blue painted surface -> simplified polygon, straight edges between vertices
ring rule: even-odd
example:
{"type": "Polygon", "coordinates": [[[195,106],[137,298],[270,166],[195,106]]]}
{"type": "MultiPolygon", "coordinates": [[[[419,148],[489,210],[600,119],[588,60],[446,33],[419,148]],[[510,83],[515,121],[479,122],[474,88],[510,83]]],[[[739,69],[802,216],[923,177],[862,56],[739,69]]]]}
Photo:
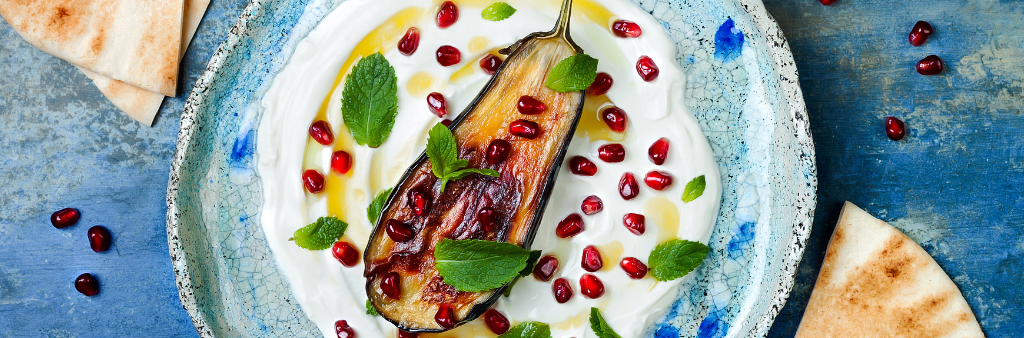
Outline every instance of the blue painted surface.
{"type": "MultiPolygon", "coordinates": [[[[799,69],[817,146],[820,184],[817,216],[792,296],[769,336],[790,337],[795,332],[842,201],[850,200],[902,229],[926,248],[962,289],[989,337],[1017,337],[1024,313],[1024,164],[1024,122],[1021,118],[1024,82],[1024,4],[1020,1],[934,1],[925,7],[913,2],[843,0],[828,8],[814,1],[766,0],[766,5],[788,37],[799,69]],[[948,66],[943,76],[925,77],[913,73],[913,63],[930,53],[940,55],[948,66]],[[881,127],[882,119],[891,114],[905,119],[910,135],[902,142],[887,141],[881,127]],[[937,31],[923,47],[911,47],[905,39],[914,21],[930,21],[937,31]]],[[[184,98],[243,7],[246,1],[214,1],[184,60],[179,97],[166,101],[153,128],[139,127],[109,104],[88,80],[68,64],[40,52],[21,40],[4,22],[0,25],[0,172],[0,336],[27,337],[186,337],[197,336],[177,297],[166,246],[164,201],[169,165],[184,98]],[[108,226],[115,238],[111,251],[99,255],[89,250],[84,231],[93,224],[108,226]],[[75,227],[57,231],[48,224],[50,212],[71,205],[83,211],[82,221],[75,227]],[[98,297],[84,298],[71,286],[75,275],[90,271],[100,280],[102,291],[98,297]]],[[[709,317],[700,333],[715,337],[715,320],[709,317]]],[[[244,157],[251,150],[244,139],[231,148],[244,157]]],[[[743,235],[743,222],[736,223],[732,232],[743,235]]]]}

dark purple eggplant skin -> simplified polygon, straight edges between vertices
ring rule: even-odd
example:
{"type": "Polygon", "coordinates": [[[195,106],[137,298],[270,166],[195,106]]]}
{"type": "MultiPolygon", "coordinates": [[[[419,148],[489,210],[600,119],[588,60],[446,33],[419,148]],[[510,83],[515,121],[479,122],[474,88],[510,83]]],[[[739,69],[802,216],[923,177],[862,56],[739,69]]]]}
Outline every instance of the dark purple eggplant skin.
{"type": "Polygon", "coordinates": [[[471,104],[449,126],[457,140],[460,159],[468,159],[470,167],[494,169],[500,173],[499,177],[476,175],[448,182],[444,193],[440,193],[440,181],[432,174],[430,161],[424,153],[411,165],[389,197],[375,226],[364,254],[366,291],[371,303],[383,317],[402,330],[410,332],[439,332],[447,330],[432,320],[438,305],[447,304],[455,309],[458,326],[475,319],[489,309],[511,283],[494,290],[475,293],[461,292],[444,283],[434,267],[433,248],[442,239],[477,239],[512,243],[529,249],[536,234],[566,151],[580,118],[585,98],[585,92],[558,93],[543,86],[548,72],[558,61],[583,51],[568,35],[568,18],[572,0],[565,0],[558,23],[553,31],[533,33],[500,52],[509,55],[471,104]],[[543,132],[535,139],[525,139],[508,133],[507,125],[518,118],[539,123],[543,132]],[[503,139],[513,144],[511,153],[505,161],[490,165],[485,159],[486,148],[492,139],[503,139]],[[522,115],[515,111],[515,102],[520,95],[530,95],[546,103],[549,110],[537,115],[522,115]],[[390,271],[398,272],[402,279],[402,296],[396,300],[384,296],[379,285],[381,276],[390,271]],[[415,238],[405,242],[395,242],[388,237],[385,228],[389,219],[404,222],[414,228],[415,238]],[[412,191],[428,196],[431,206],[425,215],[415,215],[409,205],[412,191]],[[492,208],[498,216],[489,231],[475,217],[482,208],[492,208]]]}

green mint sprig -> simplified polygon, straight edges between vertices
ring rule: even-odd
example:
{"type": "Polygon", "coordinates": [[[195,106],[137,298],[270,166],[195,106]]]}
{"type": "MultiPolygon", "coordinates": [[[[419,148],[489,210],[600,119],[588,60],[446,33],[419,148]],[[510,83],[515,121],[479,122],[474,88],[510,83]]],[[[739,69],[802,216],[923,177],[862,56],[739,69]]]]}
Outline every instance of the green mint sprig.
{"type": "Polygon", "coordinates": [[[372,316],[380,316],[376,309],[372,304],[370,300],[366,300],[366,314],[372,316]]]}
{"type": "Polygon", "coordinates": [[[459,291],[470,292],[478,292],[497,288],[515,279],[526,266],[531,255],[531,251],[510,243],[479,240],[458,240],[444,239],[436,245],[434,252],[435,265],[444,282],[454,287],[459,291]]]}
{"type": "Polygon", "coordinates": [[[495,2],[483,10],[482,15],[483,19],[490,21],[501,21],[508,18],[514,14],[517,10],[508,4],[504,2],[495,2]]]}
{"type": "Polygon", "coordinates": [[[682,201],[688,203],[703,195],[706,185],[705,176],[701,175],[692,180],[686,184],[682,197],[682,201]]]}
{"type": "Polygon", "coordinates": [[[674,239],[657,245],[651,253],[648,260],[651,274],[657,281],[668,281],[683,277],[698,267],[707,255],[709,251],[709,247],[701,243],[686,240],[674,239]]]}
{"type": "Polygon", "coordinates": [[[551,334],[549,325],[544,323],[530,321],[532,322],[524,322],[513,327],[506,332],[498,336],[497,338],[551,338],[551,334]]]}
{"type": "Polygon", "coordinates": [[[386,190],[379,193],[373,200],[367,208],[367,216],[371,224],[376,224],[378,219],[389,196],[392,190],[391,188],[386,190]]]}
{"type": "Polygon", "coordinates": [[[379,147],[388,137],[394,124],[397,113],[397,79],[394,68],[388,62],[383,55],[378,52],[361,59],[347,77],[342,94],[342,110],[343,120],[356,142],[361,145],[367,145],[374,148],[379,147]]]}
{"type": "Polygon", "coordinates": [[[450,129],[442,124],[438,123],[428,131],[428,138],[426,148],[426,153],[432,165],[432,171],[435,176],[441,180],[440,192],[443,193],[448,181],[453,180],[461,179],[473,174],[480,174],[494,177],[498,177],[499,173],[495,170],[482,168],[466,168],[469,164],[468,160],[458,159],[458,153],[456,140],[450,129]]]}
{"type": "Polygon", "coordinates": [[[343,236],[348,224],[330,215],[329,217],[320,217],[317,221],[295,231],[289,240],[294,242],[300,247],[309,250],[322,250],[330,248],[339,238],[343,236]]]}
{"type": "Polygon", "coordinates": [[[610,326],[605,320],[596,307],[591,307],[591,313],[589,318],[592,329],[599,338],[621,338],[610,326]]]}
{"type": "Polygon", "coordinates": [[[597,71],[598,60],[586,54],[581,53],[569,57],[558,62],[550,71],[546,80],[545,86],[558,92],[563,93],[586,90],[595,80],[597,75],[597,71]]]}

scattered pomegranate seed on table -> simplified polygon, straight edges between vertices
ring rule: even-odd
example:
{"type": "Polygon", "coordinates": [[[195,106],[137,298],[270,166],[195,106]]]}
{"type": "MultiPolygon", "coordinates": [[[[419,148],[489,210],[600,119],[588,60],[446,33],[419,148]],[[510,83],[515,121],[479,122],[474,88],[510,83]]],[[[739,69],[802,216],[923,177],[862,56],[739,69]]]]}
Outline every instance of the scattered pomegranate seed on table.
{"type": "Polygon", "coordinates": [[[645,55],[640,57],[636,64],[636,69],[641,78],[646,82],[650,82],[655,80],[661,72],[653,60],[648,56],[645,55]]]}
{"type": "Polygon", "coordinates": [[[639,191],[639,185],[632,173],[626,172],[621,178],[619,184],[619,192],[621,197],[626,200],[630,200],[634,198],[638,195],[639,191]]]}
{"type": "Polygon", "coordinates": [[[627,213],[623,218],[623,223],[626,228],[631,232],[636,235],[641,235],[645,233],[645,216],[640,214],[632,213],[627,213]]]}
{"type": "Polygon", "coordinates": [[[451,66],[457,64],[461,61],[461,52],[455,47],[448,45],[442,45],[436,52],[436,59],[439,64],[446,67],[451,66]]]}
{"type": "Polygon", "coordinates": [[[440,118],[444,118],[448,114],[447,107],[447,103],[445,97],[441,93],[433,92],[428,94],[426,99],[429,108],[431,112],[440,118]]]}
{"type": "Polygon", "coordinates": [[[624,132],[626,128],[627,118],[625,112],[621,109],[617,107],[611,107],[605,109],[601,111],[602,120],[614,131],[620,133],[624,132]]]}
{"type": "Polygon", "coordinates": [[[556,235],[560,238],[567,238],[575,236],[584,230],[584,223],[581,215],[574,213],[569,215],[557,224],[556,229],[556,235]]]}
{"type": "Polygon", "coordinates": [[[631,257],[625,257],[620,262],[620,266],[626,273],[630,278],[635,279],[641,279],[645,277],[648,271],[648,267],[638,259],[631,257]]]}
{"type": "Polygon", "coordinates": [[[77,223],[80,218],[80,213],[78,209],[72,208],[65,208],[55,212],[51,214],[50,220],[52,225],[56,228],[61,229],[69,227],[77,223]]]}
{"type": "Polygon", "coordinates": [[[380,288],[383,293],[388,297],[392,299],[399,299],[401,295],[401,278],[397,272],[392,271],[384,274],[381,280],[380,284],[380,288]]]}
{"type": "Polygon", "coordinates": [[[355,338],[357,337],[353,329],[349,325],[346,320],[339,320],[335,322],[335,330],[338,338],[355,338]]]}
{"type": "Polygon", "coordinates": [[[99,292],[99,284],[95,277],[88,273],[83,273],[77,277],[74,284],[77,291],[81,293],[86,296],[96,296],[99,292]]]}
{"type": "Polygon", "coordinates": [[[924,44],[928,38],[933,32],[933,28],[928,22],[924,21],[918,21],[914,26],[908,36],[908,41],[911,45],[916,46],[920,46],[924,44]]]}
{"type": "Polygon", "coordinates": [[[651,188],[659,191],[663,190],[672,185],[673,181],[672,175],[667,172],[661,171],[651,171],[647,173],[644,180],[646,185],[651,188]]]}
{"type": "Polygon", "coordinates": [[[552,284],[552,290],[555,298],[558,303],[566,303],[573,297],[574,293],[570,284],[567,279],[563,278],[557,278],[552,284]]]}
{"type": "Polygon", "coordinates": [[[570,172],[576,175],[583,176],[592,176],[596,174],[598,170],[596,164],[590,160],[582,156],[575,156],[570,158],[569,165],[570,172]]]}
{"type": "Polygon", "coordinates": [[[532,97],[527,95],[523,95],[518,99],[517,104],[517,110],[522,114],[528,115],[532,115],[541,113],[547,109],[546,105],[542,102],[532,97]]]}
{"type": "Polygon", "coordinates": [[[393,219],[389,219],[386,223],[385,229],[387,234],[389,238],[396,242],[405,242],[412,239],[414,236],[414,232],[411,226],[403,222],[393,219]]]}
{"type": "Polygon", "coordinates": [[[332,253],[335,258],[346,267],[353,267],[358,264],[360,253],[351,243],[340,241],[333,244],[332,249],[332,253]]]}
{"type": "Polygon", "coordinates": [[[507,157],[511,148],[511,144],[507,141],[499,139],[494,139],[496,140],[492,140],[488,146],[485,156],[486,161],[491,164],[496,164],[504,161],[507,157]]]}
{"type": "Polygon", "coordinates": [[[642,31],[639,25],[634,22],[625,20],[618,20],[612,23],[612,31],[615,36],[622,38],[636,38],[642,35],[642,31]]]}
{"type": "Polygon", "coordinates": [[[455,325],[455,315],[453,310],[450,306],[446,304],[439,305],[439,307],[437,312],[434,317],[437,323],[444,328],[449,329],[453,328],[455,325]]]}
{"type": "Polygon", "coordinates": [[[501,58],[492,54],[487,54],[480,60],[479,65],[484,72],[492,76],[499,68],[503,61],[501,58]]]}
{"type": "Polygon", "coordinates": [[[653,143],[650,147],[648,151],[649,157],[652,162],[657,165],[661,165],[665,163],[667,156],[669,148],[669,141],[666,137],[662,137],[653,143]]]}
{"type": "Polygon", "coordinates": [[[599,158],[604,161],[610,163],[616,163],[624,161],[625,151],[624,147],[620,144],[614,143],[602,145],[598,150],[599,158]]]}
{"type": "Polygon", "coordinates": [[[451,26],[458,20],[459,16],[459,10],[452,1],[445,1],[440,7],[437,13],[436,18],[436,22],[437,26],[443,29],[451,26]]]}
{"type": "Polygon", "coordinates": [[[96,253],[103,252],[109,249],[112,237],[109,231],[105,227],[97,225],[88,229],[87,234],[91,249],[96,253]]]}
{"type": "Polygon", "coordinates": [[[484,317],[485,323],[488,328],[492,333],[500,335],[508,331],[510,327],[510,321],[500,312],[494,309],[490,309],[485,312],[484,317]]]}
{"type": "Polygon", "coordinates": [[[603,202],[597,195],[592,195],[585,198],[581,205],[582,212],[586,215],[593,215],[598,213],[603,210],[603,202]]]}
{"type": "Polygon", "coordinates": [[[509,132],[513,135],[529,139],[534,139],[540,134],[540,129],[539,125],[535,122],[522,119],[514,121],[509,124],[509,132]]]}
{"type": "Polygon", "coordinates": [[[905,137],[905,126],[904,122],[894,117],[889,116],[885,120],[885,129],[887,137],[894,141],[898,141],[905,137]]]}
{"type": "Polygon", "coordinates": [[[490,232],[495,230],[495,220],[497,216],[497,212],[492,208],[486,207],[477,212],[477,220],[485,231],[490,232]]]}
{"type": "Polygon", "coordinates": [[[592,274],[586,272],[580,279],[580,286],[581,294],[589,298],[594,299],[601,297],[604,294],[605,290],[603,283],[599,278],[592,274]]]}
{"type": "Polygon", "coordinates": [[[420,34],[418,28],[414,27],[410,27],[405,34],[398,44],[397,49],[404,55],[408,56],[414,54],[418,47],[420,39],[420,34]]]}
{"type": "Polygon", "coordinates": [[[936,75],[941,73],[943,69],[943,62],[938,56],[934,55],[930,55],[919,61],[916,65],[916,69],[919,74],[924,75],[936,75]]]}
{"type": "Polygon", "coordinates": [[[311,124],[309,128],[309,133],[312,138],[317,142],[322,145],[330,145],[334,140],[334,136],[328,123],[322,120],[318,120],[311,124]]]}
{"type": "Polygon", "coordinates": [[[582,256],[581,267],[585,270],[589,272],[595,272],[601,269],[603,266],[602,256],[601,255],[597,248],[592,245],[589,245],[584,248],[582,256]]]}
{"type": "Polygon", "coordinates": [[[609,90],[613,84],[613,80],[609,74],[604,72],[599,72],[594,82],[588,87],[587,91],[587,95],[592,96],[597,96],[606,94],[609,90]]]}
{"type": "Polygon", "coordinates": [[[551,279],[558,268],[559,263],[558,259],[554,256],[550,255],[545,255],[538,260],[534,267],[532,273],[536,279],[540,280],[545,282],[551,279]]]}
{"type": "Polygon", "coordinates": [[[819,0],[822,5],[828,6],[833,4],[838,0],[819,0]]]}
{"type": "Polygon", "coordinates": [[[319,193],[323,191],[325,185],[325,181],[323,175],[318,171],[314,169],[309,169],[304,171],[302,175],[302,180],[307,191],[314,194],[319,193]]]}
{"type": "Polygon", "coordinates": [[[408,198],[410,208],[416,216],[422,216],[426,215],[429,211],[430,207],[430,198],[423,191],[414,190],[409,192],[409,200],[408,198]]]}
{"type": "Polygon", "coordinates": [[[331,167],[333,171],[339,174],[345,174],[351,169],[352,163],[352,157],[348,152],[341,150],[332,153],[331,162],[331,167]]]}

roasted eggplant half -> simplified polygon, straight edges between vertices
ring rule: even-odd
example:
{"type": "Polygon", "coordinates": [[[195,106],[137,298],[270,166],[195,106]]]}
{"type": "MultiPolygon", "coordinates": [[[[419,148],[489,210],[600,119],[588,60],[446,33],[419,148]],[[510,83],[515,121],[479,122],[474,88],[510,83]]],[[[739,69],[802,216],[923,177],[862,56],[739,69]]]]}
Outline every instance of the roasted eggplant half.
{"type": "MultiPolygon", "coordinates": [[[[470,167],[496,170],[500,176],[473,175],[450,182],[442,189],[442,182],[432,173],[431,164],[426,154],[420,156],[407,171],[387,200],[364,253],[366,290],[371,303],[382,316],[403,330],[413,332],[436,332],[448,330],[435,320],[435,315],[442,306],[453,309],[455,326],[473,320],[489,308],[511,283],[495,289],[481,292],[462,292],[445,283],[435,267],[433,252],[436,244],[445,239],[474,239],[512,243],[528,249],[536,233],[562,161],[579,119],[585,98],[584,91],[563,93],[547,88],[545,82],[550,70],[560,61],[583,51],[569,37],[568,27],[571,0],[564,0],[556,27],[552,31],[534,33],[502,51],[507,58],[472,103],[450,126],[457,143],[458,158],[468,160],[470,167]],[[543,112],[528,115],[516,110],[521,96],[528,96],[543,104],[543,112]]],[[[537,102],[529,101],[527,109],[537,110],[537,102]]]]}

